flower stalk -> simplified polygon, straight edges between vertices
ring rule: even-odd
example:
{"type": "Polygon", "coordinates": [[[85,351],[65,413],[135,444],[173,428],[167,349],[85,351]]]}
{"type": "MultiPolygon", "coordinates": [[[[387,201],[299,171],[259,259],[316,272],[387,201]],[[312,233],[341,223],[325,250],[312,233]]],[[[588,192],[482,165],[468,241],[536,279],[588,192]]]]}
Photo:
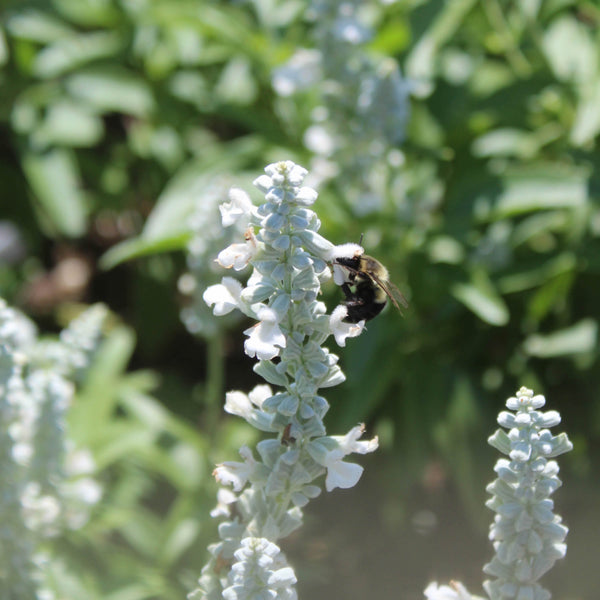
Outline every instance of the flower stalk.
{"type": "Polygon", "coordinates": [[[264,597],[295,598],[295,576],[277,542],[301,525],[303,507],[322,491],[314,481],[325,474],[325,489],[348,488],[356,484],[363,470],[361,466],[343,460],[347,454],[373,452],[377,447],[377,440],[359,441],[365,427],[357,426],[344,436],[328,436],[323,419],[330,406],[319,390],[344,382],[345,377],[338,364],[338,357],[322,345],[331,334],[343,346],[347,337],[359,335],[365,323],[351,324],[330,318],[323,302],[318,300],[321,284],[331,278],[328,264],[336,247],[319,234],[320,220],[310,208],[318,196],[314,189],[301,185],[308,171],[290,161],[271,164],[253,183],[265,196],[265,201],[257,208],[243,190],[233,189],[221,210],[223,224],[228,227],[242,218],[248,225],[243,242],[236,242],[219,253],[217,263],[239,272],[251,264],[253,270],[245,287],[232,277],[224,277],[221,283],[206,289],[203,297],[216,314],[223,315],[237,309],[257,322],[246,330],[245,353],[258,359],[253,370],[266,381],[248,393],[233,391],[226,395],[225,410],[244,419],[253,426],[274,436],[258,443],[255,452],[246,447],[239,450],[243,462],[228,461],[217,467],[213,475],[224,487],[219,493],[219,504],[212,514],[229,516],[219,527],[220,542],[209,547],[212,557],[202,572],[198,587],[190,598],[249,598],[264,597]]]}
{"type": "Polygon", "coordinates": [[[495,556],[484,567],[484,572],[496,578],[483,584],[492,600],[548,600],[552,595],[537,582],[552,567],[557,559],[565,557],[566,551],[565,538],[569,529],[561,524],[561,517],[553,513],[554,504],[550,497],[562,484],[558,477],[559,467],[553,458],[572,449],[572,444],[564,432],[554,437],[548,429],[560,423],[560,414],[556,411],[543,412],[539,410],[546,403],[543,395],[534,395],[532,390],[522,387],[515,397],[509,398],[506,405],[509,410],[499,414],[498,423],[509,431],[497,430],[489,439],[490,444],[508,456],[508,459],[499,459],[495,467],[498,478],[488,486],[487,490],[492,496],[485,504],[497,513],[490,530],[490,539],[494,542],[495,556]]]}

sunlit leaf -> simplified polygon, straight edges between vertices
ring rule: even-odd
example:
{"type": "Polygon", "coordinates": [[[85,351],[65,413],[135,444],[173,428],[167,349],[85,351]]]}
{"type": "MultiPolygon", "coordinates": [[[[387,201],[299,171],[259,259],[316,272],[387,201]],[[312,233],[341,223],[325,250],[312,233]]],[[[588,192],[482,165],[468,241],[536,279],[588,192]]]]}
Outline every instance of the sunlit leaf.
{"type": "Polygon", "coordinates": [[[49,108],[44,120],[37,129],[32,132],[32,139],[41,146],[54,145],[63,145],[75,147],[89,147],[95,145],[101,138],[104,132],[104,128],[102,120],[88,109],[80,104],[68,100],[58,102],[49,108]]]}
{"type": "Polygon", "coordinates": [[[45,153],[28,152],[23,159],[23,166],[29,182],[44,213],[57,231],[70,237],[78,237],[84,234],[86,227],[86,203],[85,198],[80,189],[79,175],[78,168],[73,156],[69,151],[62,149],[54,149],[45,153]]]}
{"type": "Polygon", "coordinates": [[[102,269],[110,269],[123,262],[143,257],[177,250],[181,250],[185,248],[191,236],[191,232],[156,238],[149,238],[142,236],[122,242],[113,247],[103,255],[99,263],[102,269]]]}
{"type": "Polygon", "coordinates": [[[6,20],[6,27],[10,34],[16,37],[33,41],[40,43],[50,43],[74,34],[74,30],[69,26],[55,16],[48,13],[29,8],[29,9],[10,14],[6,20]]]}
{"type": "Polygon", "coordinates": [[[33,69],[35,74],[42,78],[51,78],[64,73],[69,70],[97,59],[115,54],[122,46],[122,41],[119,35],[114,32],[96,32],[76,35],[60,38],[55,42],[42,49],[35,58],[33,69]]]}
{"type": "Polygon", "coordinates": [[[154,109],[154,99],[148,85],[136,75],[117,66],[109,68],[92,68],[81,70],[67,78],[66,83],[67,89],[74,98],[83,100],[100,111],[105,112],[114,111],[141,117],[148,115],[154,109]]]}
{"type": "Polygon", "coordinates": [[[475,274],[471,283],[458,283],[453,286],[451,291],[454,297],[462,303],[482,320],[492,325],[499,326],[507,325],[509,318],[509,312],[507,307],[503,300],[497,293],[490,279],[484,271],[480,271],[475,274]]]}
{"type": "Polygon", "coordinates": [[[585,87],[580,101],[578,105],[570,137],[573,144],[577,146],[582,146],[590,142],[597,136],[600,131],[600,110],[597,109],[600,105],[600,74],[596,74],[595,80],[589,82],[585,87]]]}
{"type": "Polygon", "coordinates": [[[588,198],[588,175],[586,170],[566,170],[560,167],[549,165],[534,169],[525,168],[511,173],[504,179],[504,189],[498,198],[494,207],[493,216],[497,218],[505,218],[533,211],[561,208],[576,208],[584,206],[588,198]]]}
{"type": "Polygon", "coordinates": [[[544,358],[570,355],[591,352],[595,349],[597,345],[598,325],[597,321],[590,318],[586,318],[571,326],[554,332],[549,334],[533,334],[526,339],[523,345],[524,349],[529,355],[544,358]]]}

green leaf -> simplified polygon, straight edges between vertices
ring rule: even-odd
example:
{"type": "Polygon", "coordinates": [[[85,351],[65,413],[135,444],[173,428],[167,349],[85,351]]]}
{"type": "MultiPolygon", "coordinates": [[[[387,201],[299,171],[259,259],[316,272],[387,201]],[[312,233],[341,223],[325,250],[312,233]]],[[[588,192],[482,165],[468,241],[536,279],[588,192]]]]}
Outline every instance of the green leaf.
{"type": "Polygon", "coordinates": [[[54,149],[45,153],[27,152],[23,158],[23,167],[28,180],[45,215],[58,232],[69,237],[80,237],[86,232],[86,204],[84,196],[79,188],[79,173],[77,164],[70,151],[63,149],[54,149]]]}
{"type": "Polygon", "coordinates": [[[184,249],[189,241],[192,232],[183,232],[176,234],[159,238],[149,238],[143,235],[139,237],[125,241],[114,246],[101,257],[99,264],[101,268],[107,270],[112,268],[119,264],[133,259],[156,254],[184,249]]]}
{"type": "Polygon", "coordinates": [[[494,326],[502,326],[507,324],[509,320],[509,312],[507,307],[502,298],[498,295],[494,286],[488,276],[484,271],[479,271],[474,274],[472,283],[460,283],[456,284],[452,287],[451,292],[457,300],[461,302],[482,320],[494,326]]]}
{"type": "Polygon", "coordinates": [[[573,81],[581,84],[585,84],[594,79],[598,71],[598,55],[596,42],[592,40],[589,27],[569,16],[565,16],[554,21],[544,34],[543,47],[547,59],[557,78],[564,81],[573,81]]]}
{"type": "Polygon", "coordinates": [[[102,120],[88,109],[80,104],[65,100],[50,106],[44,120],[39,127],[32,132],[32,140],[41,147],[55,145],[64,145],[74,147],[91,147],[98,143],[103,136],[104,128],[102,120]]]}
{"type": "Polygon", "coordinates": [[[3,29],[0,27],[0,67],[6,64],[8,60],[9,54],[8,47],[4,33],[3,29]]]}
{"type": "Polygon", "coordinates": [[[522,158],[530,158],[534,156],[540,148],[538,142],[530,132],[513,128],[504,128],[492,131],[476,139],[473,143],[472,149],[474,156],[480,157],[503,156],[516,156],[522,158]]]}
{"type": "Polygon", "coordinates": [[[123,44],[119,35],[113,32],[93,32],[95,33],[82,34],[59,38],[58,40],[40,51],[34,60],[33,69],[34,74],[42,78],[53,78],[77,67],[100,58],[108,57],[117,53],[123,44]]]}
{"type": "Polygon", "coordinates": [[[586,318],[567,328],[559,330],[549,334],[533,334],[526,339],[523,345],[524,350],[528,355],[545,358],[593,352],[597,345],[598,325],[597,321],[591,318],[586,318]]]}
{"type": "Polygon", "coordinates": [[[140,117],[148,116],[154,109],[154,99],[151,91],[147,84],[133,73],[119,67],[103,68],[93,68],[83,69],[68,77],[65,84],[68,91],[74,98],[85,101],[89,105],[101,112],[119,112],[140,117]]]}
{"type": "Polygon", "coordinates": [[[585,91],[578,105],[570,137],[571,142],[576,146],[581,147],[591,142],[597,135],[600,131],[600,110],[597,109],[600,105],[600,81],[596,75],[595,81],[590,82],[584,88],[585,91]]]}
{"type": "Polygon", "coordinates": [[[230,60],[222,71],[219,80],[214,88],[214,92],[221,101],[228,104],[247,105],[252,104],[256,98],[258,91],[256,82],[252,74],[250,61],[245,57],[241,56],[236,56],[230,60]]]}
{"type": "Polygon", "coordinates": [[[8,17],[6,21],[6,27],[10,34],[15,37],[28,40],[39,43],[51,43],[74,34],[74,30],[65,23],[54,16],[31,8],[17,12],[8,17]]]}
{"type": "Polygon", "coordinates": [[[65,18],[74,23],[88,27],[99,26],[104,26],[112,24],[118,24],[118,19],[123,19],[122,9],[117,9],[115,3],[111,0],[52,0],[57,9],[65,18]]]}
{"type": "Polygon", "coordinates": [[[549,164],[512,170],[503,181],[505,190],[498,197],[492,214],[493,218],[500,219],[511,217],[533,211],[561,208],[579,208],[585,206],[588,198],[588,169],[576,168],[565,168],[560,165],[549,164]]]}

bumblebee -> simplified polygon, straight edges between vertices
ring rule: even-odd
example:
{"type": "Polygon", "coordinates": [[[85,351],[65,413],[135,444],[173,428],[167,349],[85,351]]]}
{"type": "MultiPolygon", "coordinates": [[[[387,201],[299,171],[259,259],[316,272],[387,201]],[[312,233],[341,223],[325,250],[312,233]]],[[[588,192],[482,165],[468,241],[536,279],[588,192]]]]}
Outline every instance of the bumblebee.
{"type": "Polygon", "coordinates": [[[350,323],[357,323],[363,320],[367,321],[378,315],[384,308],[389,298],[397,309],[401,311],[401,305],[407,309],[408,304],[405,298],[395,285],[390,282],[387,269],[377,260],[371,256],[365,255],[362,247],[355,244],[347,244],[337,247],[336,256],[333,260],[334,278],[335,283],[340,285],[345,297],[343,304],[347,307],[347,315],[343,320],[350,323]]]}

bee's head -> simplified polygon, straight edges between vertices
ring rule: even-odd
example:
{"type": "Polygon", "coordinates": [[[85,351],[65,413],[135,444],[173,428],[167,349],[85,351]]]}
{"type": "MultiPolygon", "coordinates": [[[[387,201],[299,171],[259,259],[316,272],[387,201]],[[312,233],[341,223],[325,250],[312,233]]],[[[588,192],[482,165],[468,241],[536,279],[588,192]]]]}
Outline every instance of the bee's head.
{"type": "Polygon", "coordinates": [[[353,243],[347,243],[335,247],[332,254],[333,272],[334,281],[337,285],[341,285],[349,280],[349,269],[356,271],[360,270],[361,259],[364,253],[364,248],[357,244],[353,243]]]}

